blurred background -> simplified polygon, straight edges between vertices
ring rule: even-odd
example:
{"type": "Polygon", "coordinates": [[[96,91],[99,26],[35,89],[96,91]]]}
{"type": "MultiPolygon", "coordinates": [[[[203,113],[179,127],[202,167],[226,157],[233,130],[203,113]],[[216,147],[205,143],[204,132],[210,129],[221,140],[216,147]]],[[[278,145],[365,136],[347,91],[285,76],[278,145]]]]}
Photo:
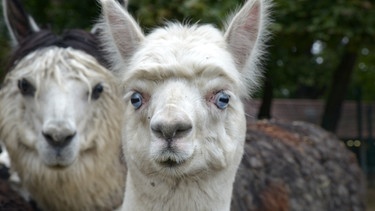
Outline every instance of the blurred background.
{"type": "MultiPolygon", "coordinates": [[[[279,119],[307,121],[316,124],[337,135],[349,149],[357,155],[358,161],[367,176],[369,189],[369,193],[374,200],[369,202],[375,204],[375,194],[371,188],[375,188],[375,42],[375,0],[315,0],[274,0],[273,15],[274,21],[271,26],[273,37],[268,43],[268,55],[264,62],[264,76],[262,86],[249,102],[247,110],[250,119],[275,118],[279,119]]],[[[226,17],[242,4],[242,0],[130,0],[128,8],[138,21],[146,32],[157,26],[161,26],[166,20],[171,21],[175,20],[191,23],[212,23],[222,29],[226,17]]],[[[36,20],[57,32],[67,28],[83,28],[89,30],[99,17],[100,9],[98,2],[94,0],[89,1],[47,0],[24,0],[23,4],[36,20]]],[[[0,82],[5,74],[3,69],[10,51],[9,38],[2,18],[0,24],[0,82]]]]}

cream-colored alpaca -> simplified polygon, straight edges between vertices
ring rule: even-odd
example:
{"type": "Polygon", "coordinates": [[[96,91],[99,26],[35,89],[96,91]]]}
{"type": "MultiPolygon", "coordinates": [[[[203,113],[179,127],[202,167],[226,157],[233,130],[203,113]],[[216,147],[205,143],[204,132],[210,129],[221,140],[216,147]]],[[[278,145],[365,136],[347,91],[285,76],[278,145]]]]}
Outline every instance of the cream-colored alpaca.
{"type": "Polygon", "coordinates": [[[210,25],[198,25],[186,26],[176,23],[170,23],[165,27],[154,30],[150,35],[145,36],[134,19],[113,0],[102,0],[104,31],[103,39],[113,63],[113,69],[121,75],[124,92],[126,122],[123,128],[123,137],[124,151],[128,168],[127,180],[123,210],[229,210],[235,174],[242,157],[246,130],[245,114],[242,101],[255,86],[259,72],[257,64],[261,55],[266,32],[268,2],[259,0],[249,0],[232,19],[225,33],[222,32],[210,25]]]}
{"type": "Polygon", "coordinates": [[[82,30],[74,30],[68,31],[59,37],[48,31],[39,29],[29,16],[19,9],[20,4],[13,0],[3,0],[4,14],[16,48],[12,56],[9,71],[0,90],[0,138],[4,143],[9,154],[12,168],[18,173],[23,185],[40,208],[47,211],[52,210],[75,211],[111,210],[119,207],[122,203],[124,193],[126,173],[121,147],[121,131],[123,107],[115,78],[100,62],[100,56],[94,36],[82,30]]]}

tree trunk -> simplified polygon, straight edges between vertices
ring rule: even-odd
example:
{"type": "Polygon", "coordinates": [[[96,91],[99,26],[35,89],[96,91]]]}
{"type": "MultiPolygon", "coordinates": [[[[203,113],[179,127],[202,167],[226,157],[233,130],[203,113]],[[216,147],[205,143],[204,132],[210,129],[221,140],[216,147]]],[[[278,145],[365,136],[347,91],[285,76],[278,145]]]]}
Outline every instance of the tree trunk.
{"type": "Polygon", "coordinates": [[[340,119],[342,104],[345,99],[347,92],[348,87],[350,83],[352,73],[353,73],[357,58],[357,51],[350,51],[348,48],[344,53],[338,66],[333,75],[331,83],[331,88],[328,94],[325,105],[324,112],[322,118],[321,126],[325,129],[332,132],[336,132],[337,127],[340,119]]]}
{"type": "Polygon", "coordinates": [[[263,89],[263,93],[262,100],[257,117],[259,119],[270,119],[271,117],[271,111],[273,95],[273,89],[272,80],[269,73],[267,72],[266,71],[265,77],[263,89]]]}

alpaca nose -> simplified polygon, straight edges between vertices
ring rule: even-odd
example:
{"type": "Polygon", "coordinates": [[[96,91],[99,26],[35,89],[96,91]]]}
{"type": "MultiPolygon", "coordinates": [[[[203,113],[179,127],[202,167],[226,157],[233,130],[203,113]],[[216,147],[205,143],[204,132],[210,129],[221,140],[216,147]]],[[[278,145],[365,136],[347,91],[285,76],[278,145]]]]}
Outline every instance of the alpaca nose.
{"type": "Polygon", "coordinates": [[[164,106],[163,108],[155,112],[155,114],[152,118],[150,123],[150,127],[153,134],[157,137],[166,140],[167,142],[171,142],[174,139],[182,138],[186,136],[191,132],[193,128],[193,124],[189,116],[186,111],[182,110],[180,106],[177,106],[173,104],[169,104],[164,106]]]}
{"type": "Polygon", "coordinates": [[[178,121],[176,122],[157,122],[153,124],[151,124],[151,129],[152,131],[157,137],[166,139],[169,143],[173,138],[180,138],[186,136],[192,129],[192,125],[190,122],[178,121]]]}
{"type": "Polygon", "coordinates": [[[64,147],[70,143],[76,134],[76,130],[68,124],[64,122],[60,121],[56,121],[58,122],[54,122],[50,123],[43,129],[42,134],[47,142],[52,146],[57,147],[64,147]]]}

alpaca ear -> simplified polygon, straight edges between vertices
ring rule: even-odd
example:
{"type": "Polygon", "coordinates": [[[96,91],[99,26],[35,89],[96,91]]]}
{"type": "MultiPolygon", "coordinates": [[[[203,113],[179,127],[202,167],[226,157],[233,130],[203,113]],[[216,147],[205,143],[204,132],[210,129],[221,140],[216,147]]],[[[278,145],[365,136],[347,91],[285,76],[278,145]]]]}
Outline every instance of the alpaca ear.
{"type": "Polygon", "coordinates": [[[17,46],[23,39],[32,34],[36,32],[40,31],[40,29],[31,16],[27,13],[25,11],[21,3],[17,0],[3,0],[3,13],[4,17],[9,33],[11,37],[13,46],[17,46]]]}
{"type": "MultiPolygon", "coordinates": [[[[100,36],[103,32],[102,33],[103,29],[103,24],[101,23],[97,23],[95,24],[94,24],[90,31],[90,33],[96,36],[100,36]]],[[[128,6],[128,1],[121,0],[117,0],[122,7],[126,10],[128,6]]]]}
{"type": "MultiPolygon", "coordinates": [[[[105,42],[108,53],[113,54],[114,58],[121,59],[126,62],[133,55],[134,51],[138,46],[143,39],[144,39],[144,35],[140,27],[137,23],[131,16],[123,7],[122,5],[127,5],[127,1],[122,1],[125,2],[121,5],[114,0],[101,0],[102,8],[102,16],[103,20],[102,27],[103,31],[102,36],[102,40],[105,42]]],[[[112,61],[115,63],[118,61],[112,61]]]]}
{"type": "Polygon", "coordinates": [[[267,23],[267,0],[248,0],[238,13],[234,15],[229,25],[225,34],[225,38],[228,45],[229,50],[235,60],[238,70],[242,72],[245,71],[249,71],[249,66],[253,65],[258,62],[256,61],[260,55],[261,48],[265,39],[264,39],[267,35],[264,29],[267,23]]]}

